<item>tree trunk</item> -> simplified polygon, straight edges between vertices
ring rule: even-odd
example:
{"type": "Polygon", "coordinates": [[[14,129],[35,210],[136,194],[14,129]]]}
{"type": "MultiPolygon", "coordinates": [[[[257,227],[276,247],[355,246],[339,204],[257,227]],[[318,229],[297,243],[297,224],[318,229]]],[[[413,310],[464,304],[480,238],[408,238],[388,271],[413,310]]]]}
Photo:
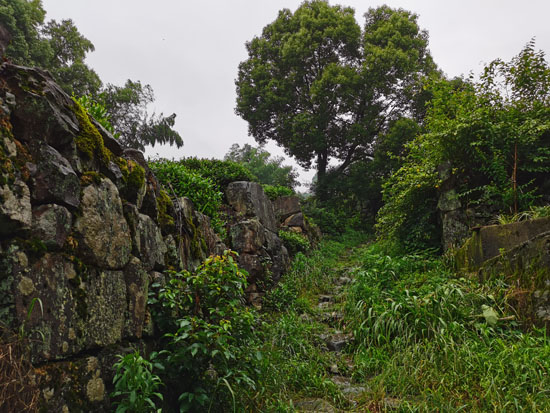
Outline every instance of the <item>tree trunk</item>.
{"type": "Polygon", "coordinates": [[[317,160],[317,176],[316,195],[320,201],[324,201],[328,200],[328,192],[326,186],[326,172],[328,165],[328,155],[327,151],[322,151],[318,153],[317,160]]]}

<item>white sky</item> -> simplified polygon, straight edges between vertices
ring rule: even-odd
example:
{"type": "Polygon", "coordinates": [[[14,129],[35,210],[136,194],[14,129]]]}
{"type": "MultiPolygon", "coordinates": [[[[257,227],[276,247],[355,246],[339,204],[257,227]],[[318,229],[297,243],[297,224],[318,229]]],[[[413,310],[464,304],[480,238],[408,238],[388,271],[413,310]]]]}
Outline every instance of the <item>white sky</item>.
{"type": "MultiPolygon", "coordinates": [[[[276,18],[279,9],[288,8],[294,11],[302,2],[297,0],[92,0],[42,0],[48,19],[72,18],[81,33],[94,43],[96,51],[88,55],[87,63],[98,72],[103,82],[121,85],[128,79],[139,80],[153,87],[156,97],[155,110],[166,114],[177,113],[176,127],[186,144],[180,149],[157,146],[148,150],[145,155],[171,157],[193,156],[222,158],[232,144],[255,143],[247,134],[247,123],[234,113],[236,95],[234,82],[240,62],[247,58],[245,42],[261,34],[262,28],[276,18]]],[[[550,0],[388,0],[380,2],[371,0],[331,0],[330,4],[340,4],[353,7],[359,24],[363,26],[363,15],[368,9],[385,3],[392,7],[401,7],[419,15],[419,26],[429,32],[429,47],[436,63],[450,77],[479,71],[483,65],[496,58],[508,60],[519,52],[532,37],[536,37],[536,47],[550,54],[550,0]]],[[[270,145],[266,148],[275,154],[284,154],[278,147],[270,145]]],[[[301,174],[302,180],[310,180],[311,172],[301,174]]]]}

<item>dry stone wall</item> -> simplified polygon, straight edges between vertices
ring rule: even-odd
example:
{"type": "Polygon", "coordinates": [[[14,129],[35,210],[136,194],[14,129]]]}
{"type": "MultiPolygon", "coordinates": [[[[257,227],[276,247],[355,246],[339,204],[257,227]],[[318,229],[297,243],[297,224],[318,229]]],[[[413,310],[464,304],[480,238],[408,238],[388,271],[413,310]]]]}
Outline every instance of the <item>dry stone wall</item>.
{"type": "MultiPolygon", "coordinates": [[[[196,211],[189,199],[171,197],[156,180],[140,151],[121,148],[116,139],[58,87],[47,72],[3,63],[0,70],[0,346],[9,346],[7,336],[21,331],[29,350],[31,371],[28,382],[40,389],[40,403],[43,411],[68,412],[106,412],[112,409],[109,398],[116,355],[130,351],[130,347],[147,347],[156,333],[147,306],[149,284],[163,281],[165,270],[194,269],[211,254],[221,254],[227,247],[212,228],[208,217],[196,211]]],[[[281,217],[281,204],[274,208],[258,183],[234,182],[227,188],[228,238],[231,248],[239,253],[239,264],[250,273],[249,302],[258,304],[264,289],[280,278],[289,266],[289,255],[277,234],[282,224],[299,232],[309,232],[297,199],[286,200],[292,212],[281,217]]]]}
{"type": "Polygon", "coordinates": [[[3,64],[0,68],[0,316],[2,332],[24,330],[29,334],[30,353],[36,370],[34,380],[39,384],[44,411],[111,411],[108,395],[112,378],[114,354],[122,352],[128,343],[142,341],[154,333],[147,307],[148,288],[151,280],[167,269],[191,269],[210,255],[221,253],[226,247],[210,227],[209,218],[195,211],[187,199],[172,201],[169,194],[162,190],[139,151],[122,149],[114,138],[90,117],[41,70],[3,64]]]}

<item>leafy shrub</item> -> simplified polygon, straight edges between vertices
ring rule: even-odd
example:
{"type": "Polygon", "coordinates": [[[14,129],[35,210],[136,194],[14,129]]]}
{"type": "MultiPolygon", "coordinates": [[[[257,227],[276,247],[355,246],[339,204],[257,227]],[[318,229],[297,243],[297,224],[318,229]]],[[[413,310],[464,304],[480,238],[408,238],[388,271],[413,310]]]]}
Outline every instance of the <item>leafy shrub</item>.
{"type": "Polygon", "coordinates": [[[151,169],[162,184],[169,189],[173,190],[178,197],[187,197],[191,200],[198,211],[210,217],[214,228],[220,233],[223,226],[219,214],[222,198],[222,194],[211,179],[203,176],[196,172],[188,169],[182,162],[161,159],[148,163],[151,169]]]}
{"type": "Polygon", "coordinates": [[[93,99],[90,95],[84,95],[80,97],[73,97],[92,117],[108,131],[114,135],[114,137],[118,138],[119,134],[115,132],[114,128],[110,121],[110,117],[106,106],[102,103],[93,99]]]}
{"type": "Polygon", "coordinates": [[[166,381],[172,389],[177,389],[177,399],[170,402],[180,404],[181,411],[204,411],[207,405],[216,411],[216,406],[221,407],[236,403],[233,390],[237,385],[243,388],[254,388],[255,384],[253,378],[254,373],[253,364],[257,353],[251,351],[255,341],[253,329],[254,316],[250,308],[244,306],[242,302],[247,276],[246,272],[239,269],[231,251],[226,251],[223,256],[210,257],[194,272],[169,273],[170,277],[165,286],[153,285],[156,292],[151,293],[149,302],[152,307],[154,322],[164,330],[163,350],[159,352],[159,359],[165,368],[166,381]]]}
{"type": "Polygon", "coordinates": [[[262,187],[265,193],[268,197],[270,200],[274,200],[282,196],[289,196],[294,194],[294,191],[290,188],[285,186],[277,185],[267,185],[263,184],[262,187]]]}
{"type": "Polygon", "coordinates": [[[194,157],[182,158],[178,163],[184,166],[187,170],[196,172],[203,177],[211,180],[218,190],[222,192],[225,190],[229,183],[236,181],[257,181],[257,179],[249,170],[239,163],[227,160],[209,159],[201,159],[194,157]]]}
{"type": "Polygon", "coordinates": [[[311,247],[310,242],[305,235],[290,231],[281,230],[279,232],[279,236],[283,242],[289,253],[292,256],[296,255],[299,252],[305,253],[310,250],[311,247]]]}
{"type": "Polygon", "coordinates": [[[113,380],[115,390],[110,396],[121,400],[114,403],[117,404],[116,413],[132,412],[141,413],[155,411],[160,411],[155,404],[154,397],[162,402],[163,396],[158,390],[162,385],[162,381],[157,375],[153,374],[153,364],[144,358],[137,351],[124,356],[119,355],[119,361],[114,366],[116,370],[113,380]]]}

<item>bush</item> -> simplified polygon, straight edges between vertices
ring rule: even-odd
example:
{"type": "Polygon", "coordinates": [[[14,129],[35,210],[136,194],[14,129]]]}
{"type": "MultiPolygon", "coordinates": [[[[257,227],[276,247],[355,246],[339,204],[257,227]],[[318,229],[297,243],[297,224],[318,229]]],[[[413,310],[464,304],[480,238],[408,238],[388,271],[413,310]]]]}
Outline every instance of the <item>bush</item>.
{"type": "Polygon", "coordinates": [[[152,372],[153,368],[153,364],[144,358],[137,351],[124,356],[118,355],[119,361],[114,366],[116,370],[113,380],[115,390],[110,396],[114,398],[120,398],[120,401],[114,403],[117,404],[116,413],[133,412],[137,413],[157,411],[157,407],[153,399],[163,400],[163,395],[157,391],[162,385],[161,379],[152,372]]]}
{"type": "Polygon", "coordinates": [[[222,194],[211,179],[203,176],[196,172],[189,169],[181,162],[162,159],[148,163],[151,169],[162,184],[169,189],[173,190],[178,197],[187,197],[191,200],[198,211],[208,216],[212,219],[212,225],[219,233],[223,226],[219,215],[222,199],[222,194]]]}
{"type": "Polygon", "coordinates": [[[270,185],[264,184],[266,185],[262,185],[263,190],[270,200],[274,200],[282,196],[287,196],[294,195],[294,191],[290,188],[285,186],[277,185],[270,185]]]}
{"type": "Polygon", "coordinates": [[[202,177],[210,179],[219,191],[223,192],[225,190],[229,183],[237,181],[257,181],[257,179],[249,170],[239,163],[227,160],[209,159],[201,159],[194,157],[182,158],[178,163],[184,166],[187,170],[195,172],[202,176],[202,177]]]}
{"type": "Polygon", "coordinates": [[[289,253],[292,256],[296,255],[299,252],[305,253],[310,250],[311,247],[310,242],[306,236],[302,234],[296,233],[291,231],[279,230],[279,236],[283,242],[289,253]]]}
{"type": "Polygon", "coordinates": [[[254,388],[255,384],[253,378],[256,352],[251,351],[256,340],[252,329],[254,318],[252,310],[241,303],[247,281],[247,272],[239,269],[231,251],[226,251],[223,256],[210,257],[194,272],[169,273],[170,278],[164,287],[154,283],[149,303],[152,307],[154,323],[163,329],[163,350],[159,352],[159,362],[165,366],[166,383],[177,392],[170,404],[179,404],[181,411],[206,411],[208,406],[214,411],[222,411],[224,407],[236,403],[233,389],[240,387],[241,389],[254,388]]]}

